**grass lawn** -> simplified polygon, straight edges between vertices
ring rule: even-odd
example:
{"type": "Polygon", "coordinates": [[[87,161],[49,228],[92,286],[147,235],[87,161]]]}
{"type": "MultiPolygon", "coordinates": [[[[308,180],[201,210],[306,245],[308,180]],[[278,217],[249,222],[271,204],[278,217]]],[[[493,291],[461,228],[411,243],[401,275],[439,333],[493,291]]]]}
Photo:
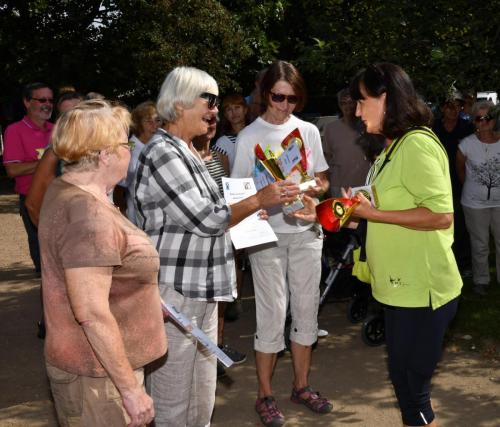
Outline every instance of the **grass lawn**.
{"type": "Polygon", "coordinates": [[[477,346],[478,350],[494,353],[498,356],[498,352],[500,348],[500,284],[496,283],[496,275],[493,267],[490,284],[487,296],[479,296],[472,291],[472,279],[465,279],[460,302],[457,314],[450,328],[454,338],[463,339],[464,335],[468,335],[472,338],[463,342],[469,346],[477,346]]]}

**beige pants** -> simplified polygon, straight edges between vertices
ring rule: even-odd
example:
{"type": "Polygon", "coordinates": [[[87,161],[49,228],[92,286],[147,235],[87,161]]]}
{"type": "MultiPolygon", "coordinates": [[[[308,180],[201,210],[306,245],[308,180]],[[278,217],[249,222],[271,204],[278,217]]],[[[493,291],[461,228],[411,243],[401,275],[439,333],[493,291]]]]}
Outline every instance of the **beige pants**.
{"type": "MultiPolygon", "coordinates": [[[[154,362],[147,369],[147,389],[154,401],[155,413],[154,427],[200,427],[209,426],[215,402],[216,374],[216,359],[190,335],[169,320],[165,325],[169,343],[168,355],[154,362]]],[[[217,302],[198,301],[184,297],[173,289],[160,286],[161,295],[165,302],[173,305],[202,330],[215,342],[217,338],[217,302]]]]}
{"type": "MultiPolygon", "coordinates": [[[[57,413],[59,423],[61,427],[120,427],[125,426],[131,421],[123,406],[121,396],[109,377],[101,377],[97,378],[81,376],[64,371],[56,367],[46,364],[46,368],[57,413]]],[[[134,371],[139,384],[144,384],[143,368],[134,371]]]]}

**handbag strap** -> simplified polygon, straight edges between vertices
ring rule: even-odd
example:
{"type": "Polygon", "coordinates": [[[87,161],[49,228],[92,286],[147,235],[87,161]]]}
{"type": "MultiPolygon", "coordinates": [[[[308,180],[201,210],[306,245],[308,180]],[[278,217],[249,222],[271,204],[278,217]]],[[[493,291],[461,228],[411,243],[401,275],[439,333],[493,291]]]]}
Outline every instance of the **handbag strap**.
{"type": "Polygon", "coordinates": [[[430,128],[422,126],[413,127],[402,136],[398,138],[391,144],[382,164],[378,170],[373,172],[369,178],[369,181],[372,182],[382,171],[385,167],[392,159],[397,148],[410,136],[417,134],[423,134],[427,136],[437,143],[441,148],[447,156],[447,152],[438,138],[435,134],[430,128]]]}

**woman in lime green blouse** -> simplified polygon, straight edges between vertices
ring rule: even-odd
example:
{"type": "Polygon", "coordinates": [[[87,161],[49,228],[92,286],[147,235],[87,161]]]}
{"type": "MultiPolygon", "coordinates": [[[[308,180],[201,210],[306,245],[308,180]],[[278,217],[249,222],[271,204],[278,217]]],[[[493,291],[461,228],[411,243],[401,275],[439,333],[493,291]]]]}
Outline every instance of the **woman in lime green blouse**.
{"type": "Polygon", "coordinates": [[[357,102],[356,114],[364,123],[367,133],[384,135],[387,147],[374,164],[369,175],[369,182],[376,185],[379,205],[376,209],[363,196],[353,215],[367,220],[366,256],[371,273],[373,296],[385,306],[385,323],[390,375],[396,394],[405,426],[437,425],[431,405],[430,394],[431,377],[441,354],[444,334],[456,311],[462,283],[451,247],[453,240],[453,206],[447,156],[440,142],[428,127],[432,120],[432,112],[418,96],[408,75],[398,66],[388,63],[373,64],[356,75],[351,84],[351,95],[357,102]]]}

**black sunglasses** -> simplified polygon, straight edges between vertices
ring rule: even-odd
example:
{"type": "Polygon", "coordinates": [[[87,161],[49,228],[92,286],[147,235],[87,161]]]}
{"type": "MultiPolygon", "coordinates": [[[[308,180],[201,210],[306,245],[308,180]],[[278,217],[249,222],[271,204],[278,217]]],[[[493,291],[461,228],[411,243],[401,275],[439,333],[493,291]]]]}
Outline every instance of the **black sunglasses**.
{"type": "Polygon", "coordinates": [[[297,104],[299,100],[299,97],[295,95],[287,95],[271,92],[270,91],[272,101],[278,103],[285,102],[283,101],[287,100],[289,104],[297,104]]]}
{"type": "Polygon", "coordinates": [[[34,100],[38,102],[43,104],[48,103],[53,104],[54,102],[55,101],[51,98],[38,98],[32,97],[31,100],[34,100]]]}
{"type": "Polygon", "coordinates": [[[481,116],[475,116],[474,121],[477,122],[489,121],[493,119],[494,118],[489,115],[485,115],[481,116]]]}
{"type": "Polygon", "coordinates": [[[220,99],[217,95],[211,94],[213,93],[203,92],[199,97],[204,99],[207,100],[208,105],[209,109],[214,109],[215,107],[219,107],[220,103],[220,99]]]}

